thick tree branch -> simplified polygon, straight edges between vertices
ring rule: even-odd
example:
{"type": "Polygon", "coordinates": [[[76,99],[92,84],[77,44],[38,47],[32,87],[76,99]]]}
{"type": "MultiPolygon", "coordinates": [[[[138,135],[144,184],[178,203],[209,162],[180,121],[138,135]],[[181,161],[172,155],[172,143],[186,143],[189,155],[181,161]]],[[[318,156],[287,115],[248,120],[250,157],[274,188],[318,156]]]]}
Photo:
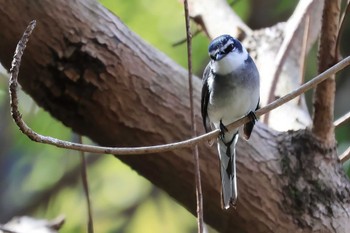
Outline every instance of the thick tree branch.
{"type": "Polygon", "coordinates": [[[252,33],[252,31],[239,17],[235,12],[233,12],[231,7],[226,0],[218,0],[214,1],[210,0],[189,0],[189,12],[191,17],[204,31],[211,39],[223,34],[229,34],[236,37],[241,39],[252,33]]]}
{"type": "MultiPolygon", "coordinates": [[[[334,116],[335,81],[334,76],[316,87],[313,102],[314,107],[312,132],[319,138],[323,139],[326,142],[331,144],[335,143],[334,128],[333,122],[334,116]]],[[[319,74],[338,61],[336,48],[338,31],[339,31],[340,7],[340,0],[325,0],[325,6],[323,11],[322,26],[318,58],[319,60],[319,66],[318,70],[319,74]]]]}

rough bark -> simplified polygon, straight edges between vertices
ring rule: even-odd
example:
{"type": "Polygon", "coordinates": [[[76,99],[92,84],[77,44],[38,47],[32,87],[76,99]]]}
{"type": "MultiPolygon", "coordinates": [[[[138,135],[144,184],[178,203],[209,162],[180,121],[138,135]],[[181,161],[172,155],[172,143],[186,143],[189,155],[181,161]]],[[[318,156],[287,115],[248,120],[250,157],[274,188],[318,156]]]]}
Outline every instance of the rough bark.
{"type": "MultiPolygon", "coordinates": [[[[0,0],[0,61],[8,70],[16,43],[28,22],[36,18],[38,22],[37,27],[29,43],[23,59],[20,75],[20,82],[24,90],[32,96],[37,103],[73,130],[89,137],[101,145],[131,146],[160,144],[188,138],[191,134],[190,130],[186,72],[163,54],[153,48],[127,29],[117,18],[93,0],[77,1],[50,1],[0,0]]],[[[204,202],[204,220],[220,232],[300,232],[346,232],[350,227],[350,186],[338,161],[334,146],[325,147],[307,131],[278,133],[259,123],[248,142],[240,140],[238,144],[238,174],[239,198],[236,210],[224,211],[220,208],[220,195],[218,162],[215,148],[208,149],[205,144],[200,147],[200,166],[202,175],[204,202]]],[[[195,200],[194,175],[191,150],[177,150],[159,155],[117,156],[124,162],[169,194],[191,212],[195,213],[195,200]]],[[[194,79],[195,111],[199,114],[200,79],[194,79]]],[[[202,122],[197,118],[198,126],[202,122]]]]}

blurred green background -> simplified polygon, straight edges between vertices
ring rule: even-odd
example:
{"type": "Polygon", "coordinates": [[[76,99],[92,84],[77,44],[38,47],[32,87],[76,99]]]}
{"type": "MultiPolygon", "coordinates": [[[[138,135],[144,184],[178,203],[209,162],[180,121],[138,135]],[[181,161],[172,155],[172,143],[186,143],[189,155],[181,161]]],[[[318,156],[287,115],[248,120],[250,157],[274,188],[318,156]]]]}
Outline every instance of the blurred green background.
{"type": "MultiPolygon", "coordinates": [[[[41,218],[51,219],[61,214],[66,215],[66,222],[60,232],[86,232],[86,207],[80,177],[80,162],[79,153],[32,142],[20,133],[10,117],[8,92],[7,88],[8,76],[4,70],[0,77],[0,173],[1,177],[0,188],[0,222],[4,223],[14,215],[29,215],[41,218]]],[[[106,155],[88,155],[88,174],[94,218],[95,232],[129,232],[176,233],[196,232],[196,219],[183,208],[177,204],[167,195],[112,156],[106,155]]],[[[130,28],[144,39],[183,66],[187,66],[186,44],[174,47],[173,44],[186,38],[185,31],[183,7],[180,1],[171,0],[101,0],[100,2],[116,14],[130,28]]],[[[258,7],[259,1],[249,1],[237,0],[232,5],[236,12],[253,28],[258,28],[270,26],[277,22],[287,19],[293,10],[297,2],[287,0],[279,1],[273,0],[265,1],[275,7],[262,10],[258,7]]],[[[33,129],[42,134],[72,141],[76,138],[72,132],[36,105],[29,96],[21,92],[20,99],[21,110],[25,120],[33,129]]],[[[195,75],[201,76],[202,71],[208,60],[207,55],[207,48],[209,41],[202,33],[193,38],[193,63],[195,75]]],[[[337,118],[350,110],[348,89],[350,88],[350,82],[345,79],[339,79],[335,114],[337,118]]],[[[349,124],[336,129],[340,153],[350,145],[349,124]]],[[[316,46],[308,57],[307,80],[316,74],[316,46]]],[[[344,167],[350,175],[349,163],[345,163],[344,167]]],[[[343,47],[343,54],[349,54],[349,48],[343,47]]],[[[348,37],[350,33],[345,33],[343,41],[348,37]]],[[[192,25],[192,30],[196,32],[196,26],[192,25]]],[[[84,142],[91,143],[88,139],[84,138],[84,142]]],[[[208,232],[216,232],[210,228],[208,232]]],[[[342,75],[349,75],[348,71],[342,75]]]]}

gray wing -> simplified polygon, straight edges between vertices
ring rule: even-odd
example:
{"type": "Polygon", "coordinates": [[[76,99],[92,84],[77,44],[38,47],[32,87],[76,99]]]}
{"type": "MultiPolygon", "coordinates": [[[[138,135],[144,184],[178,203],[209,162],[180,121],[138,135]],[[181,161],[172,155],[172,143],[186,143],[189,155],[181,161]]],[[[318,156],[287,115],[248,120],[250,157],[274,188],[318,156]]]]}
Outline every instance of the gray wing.
{"type": "Polygon", "coordinates": [[[210,124],[208,116],[207,109],[209,101],[210,95],[208,84],[208,79],[211,74],[210,66],[210,62],[205,69],[203,74],[202,85],[201,105],[201,111],[203,123],[206,133],[210,127],[210,124]]]}

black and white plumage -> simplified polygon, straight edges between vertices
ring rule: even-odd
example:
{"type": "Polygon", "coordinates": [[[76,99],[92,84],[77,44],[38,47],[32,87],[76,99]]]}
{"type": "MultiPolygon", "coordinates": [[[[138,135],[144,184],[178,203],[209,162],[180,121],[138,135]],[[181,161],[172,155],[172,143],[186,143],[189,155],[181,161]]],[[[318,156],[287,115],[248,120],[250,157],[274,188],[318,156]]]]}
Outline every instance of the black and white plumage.
{"type": "Polygon", "coordinates": [[[259,103],[260,89],[259,73],[254,62],[246,50],[238,40],[228,35],[222,35],[213,40],[209,46],[209,53],[211,60],[204,70],[201,105],[201,112],[205,129],[207,132],[210,128],[221,129],[221,135],[218,139],[217,143],[220,161],[222,189],[222,204],[225,209],[235,205],[237,198],[236,155],[235,148],[238,138],[238,128],[228,132],[225,126],[246,115],[252,116],[252,121],[244,126],[244,133],[247,140],[250,136],[256,119],[253,112],[257,109],[259,103]]]}

